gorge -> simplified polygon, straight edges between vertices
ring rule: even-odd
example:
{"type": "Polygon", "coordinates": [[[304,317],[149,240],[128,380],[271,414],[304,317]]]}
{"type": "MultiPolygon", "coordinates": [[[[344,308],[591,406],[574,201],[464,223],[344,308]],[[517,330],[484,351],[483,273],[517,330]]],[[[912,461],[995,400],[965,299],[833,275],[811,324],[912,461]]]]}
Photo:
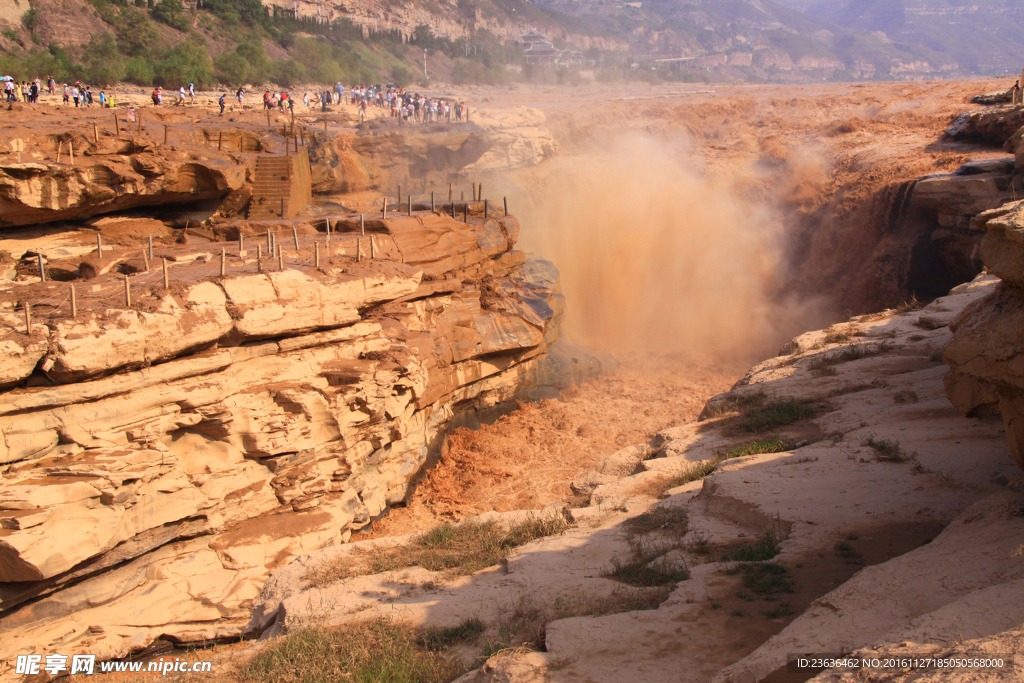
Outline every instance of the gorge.
{"type": "Polygon", "coordinates": [[[271,115],[238,108],[225,118],[139,107],[140,120],[49,112],[33,121],[5,119],[0,140],[1,320],[0,409],[0,673],[10,681],[16,655],[39,650],[96,654],[101,660],[156,657],[170,649],[234,642],[208,651],[227,680],[253,680],[251,665],[299,632],[396,618],[420,628],[454,628],[476,618],[486,639],[461,644],[467,681],[661,680],[780,681],[792,652],[1006,652],[1020,642],[1022,569],[1020,340],[1020,109],[996,105],[960,116],[991,83],[955,82],[886,86],[729,86],[706,92],[594,90],[488,93],[467,123],[403,127],[383,116],[359,125],[348,113],[271,115]],[[552,531],[504,549],[499,562],[466,572],[406,563],[375,571],[364,559],[393,551],[411,557],[422,533],[437,528],[515,528],[533,519],[552,531]],[[558,478],[541,468],[530,442],[557,444],[558,478]],[[443,485],[471,477],[457,504],[437,504],[443,485]],[[755,571],[779,572],[774,589],[762,589],[755,571]]]}

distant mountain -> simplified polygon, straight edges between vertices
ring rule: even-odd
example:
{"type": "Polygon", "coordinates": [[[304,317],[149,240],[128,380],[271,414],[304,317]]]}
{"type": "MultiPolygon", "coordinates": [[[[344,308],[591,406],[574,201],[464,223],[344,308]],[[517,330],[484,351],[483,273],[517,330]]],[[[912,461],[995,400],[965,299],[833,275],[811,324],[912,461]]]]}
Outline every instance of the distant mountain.
{"type": "Polygon", "coordinates": [[[957,70],[966,73],[1018,73],[1024,65],[1024,3],[1019,0],[777,0],[781,4],[835,24],[844,29],[870,33],[882,32],[888,40],[898,45],[913,46],[943,56],[948,63],[957,65],[957,70]]]}
{"type": "Polygon", "coordinates": [[[959,0],[697,0],[534,0],[535,5],[550,11],[581,18],[629,41],[639,62],[674,64],[699,72],[713,71],[738,78],[780,80],[914,79],[1017,72],[1024,64],[1024,2],[1017,0],[959,0]]]}

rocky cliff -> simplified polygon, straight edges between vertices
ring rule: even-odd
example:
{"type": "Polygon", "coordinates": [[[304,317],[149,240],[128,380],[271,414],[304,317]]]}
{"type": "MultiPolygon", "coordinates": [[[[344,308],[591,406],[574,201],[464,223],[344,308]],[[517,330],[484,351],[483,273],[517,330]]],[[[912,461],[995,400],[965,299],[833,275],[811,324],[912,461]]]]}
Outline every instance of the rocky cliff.
{"type": "MultiPolygon", "coordinates": [[[[0,666],[8,667],[22,651],[90,652],[106,659],[144,650],[156,640],[185,643],[237,636],[268,573],[298,554],[342,542],[405,496],[455,414],[511,400],[536,382],[563,384],[586,371],[563,351],[558,368],[544,360],[557,337],[562,301],[554,268],[513,249],[520,228],[516,219],[472,205],[466,222],[450,218],[450,207],[365,222],[365,237],[358,219],[338,219],[334,234],[283,238],[276,257],[257,260],[256,243],[166,246],[130,276],[108,271],[86,282],[11,282],[0,293],[2,391],[0,399],[0,666]],[[33,304],[29,329],[22,301],[33,304]],[[170,264],[165,288],[159,261],[170,264]]],[[[92,263],[126,263],[124,253],[107,253],[92,263]]]]}
{"type": "Polygon", "coordinates": [[[1018,201],[979,215],[975,222],[977,228],[987,231],[981,243],[981,257],[990,272],[1000,277],[1003,281],[993,293],[965,310],[952,325],[955,335],[945,350],[945,357],[951,368],[945,380],[949,400],[966,415],[1001,414],[1012,453],[1019,465],[1024,468],[1024,331],[1024,201],[1018,201]]]}
{"type": "Polygon", "coordinates": [[[444,189],[468,173],[535,165],[555,154],[558,148],[540,110],[522,107],[484,112],[471,109],[472,123],[401,126],[392,117],[377,118],[357,126],[352,111],[306,114],[292,119],[276,112],[265,120],[252,107],[235,112],[225,120],[204,119],[201,126],[184,110],[146,108],[138,112],[143,121],[129,123],[127,114],[107,115],[92,111],[85,120],[45,109],[31,126],[10,124],[0,140],[0,228],[85,219],[96,215],[171,205],[209,207],[201,220],[230,221],[245,215],[253,190],[256,161],[260,155],[283,155],[300,143],[309,149],[313,192],[324,194],[393,190],[399,185],[416,190],[444,189]],[[118,120],[119,130],[112,130],[110,115],[118,120]]]}

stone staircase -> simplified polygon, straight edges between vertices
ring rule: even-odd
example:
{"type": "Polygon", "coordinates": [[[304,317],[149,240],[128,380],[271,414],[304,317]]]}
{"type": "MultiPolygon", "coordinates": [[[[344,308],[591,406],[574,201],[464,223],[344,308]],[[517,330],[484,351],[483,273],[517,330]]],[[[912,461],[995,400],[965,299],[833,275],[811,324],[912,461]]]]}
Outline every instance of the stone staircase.
{"type": "Polygon", "coordinates": [[[262,155],[257,158],[252,198],[250,202],[247,217],[252,220],[269,220],[294,217],[304,208],[312,202],[310,169],[308,157],[308,149],[304,147],[296,154],[284,156],[278,155],[262,155]]]}

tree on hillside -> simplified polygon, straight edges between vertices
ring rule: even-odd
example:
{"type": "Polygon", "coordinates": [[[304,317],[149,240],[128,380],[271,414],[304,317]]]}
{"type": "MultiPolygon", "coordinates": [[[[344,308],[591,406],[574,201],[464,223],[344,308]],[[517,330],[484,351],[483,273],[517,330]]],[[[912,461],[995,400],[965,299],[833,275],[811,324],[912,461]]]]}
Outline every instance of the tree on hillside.
{"type": "Polygon", "coordinates": [[[156,4],[151,13],[154,19],[183,32],[187,32],[192,25],[185,13],[185,9],[180,0],[162,0],[160,3],[156,4]]]}
{"type": "Polygon", "coordinates": [[[205,46],[192,41],[184,41],[170,49],[157,66],[155,82],[159,85],[176,88],[193,83],[200,88],[205,88],[214,82],[213,65],[205,46]]]}

